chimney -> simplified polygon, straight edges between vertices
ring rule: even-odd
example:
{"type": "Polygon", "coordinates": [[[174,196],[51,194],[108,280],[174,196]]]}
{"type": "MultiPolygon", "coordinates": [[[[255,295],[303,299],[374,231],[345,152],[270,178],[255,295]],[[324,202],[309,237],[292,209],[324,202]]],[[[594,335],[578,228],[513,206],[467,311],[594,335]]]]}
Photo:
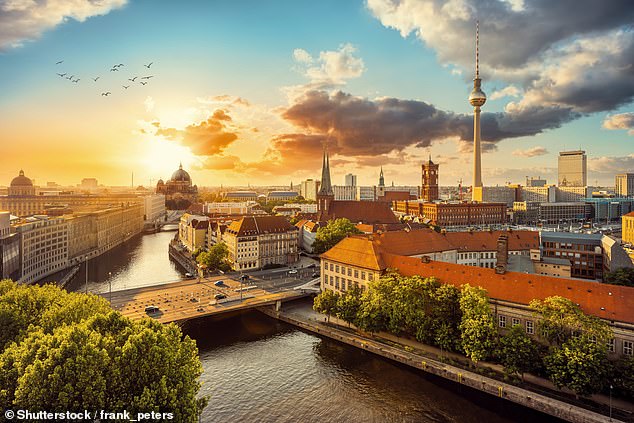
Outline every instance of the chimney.
{"type": "Polygon", "coordinates": [[[497,246],[497,262],[495,268],[495,272],[498,274],[503,274],[506,272],[508,261],[508,235],[503,233],[498,237],[497,246]]]}
{"type": "Polygon", "coordinates": [[[424,263],[430,263],[431,260],[430,257],[426,256],[421,256],[421,262],[424,263]]]}

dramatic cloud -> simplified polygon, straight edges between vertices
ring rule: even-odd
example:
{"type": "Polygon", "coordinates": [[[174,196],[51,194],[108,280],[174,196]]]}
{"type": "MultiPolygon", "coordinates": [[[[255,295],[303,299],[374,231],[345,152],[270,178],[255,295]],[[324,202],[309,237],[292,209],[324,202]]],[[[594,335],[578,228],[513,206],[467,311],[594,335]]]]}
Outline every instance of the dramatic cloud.
{"type": "Polygon", "coordinates": [[[634,135],[634,112],[628,112],[619,114],[608,116],[604,119],[603,124],[602,124],[604,128],[612,130],[628,130],[628,134],[634,135]]]}
{"type": "Polygon", "coordinates": [[[634,153],[626,156],[616,157],[605,156],[601,157],[591,158],[588,159],[588,169],[596,173],[613,175],[616,173],[620,173],[626,170],[634,169],[634,153]]]}
{"type": "Polygon", "coordinates": [[[187,126],[185,129],[167,128],[162,128],[159,122],[153,123],[156,128],[155,134],[180,143],[190,148],[193,154],[201,156],[209,156],[221,153],[224,150],[231,144],[238,139],[237,134],[227,130],[227,123],[233,119],[223,110],[219,109],[214,112],[207,120],[187,126]]]}
{"type": "Polygon", "coordinates": [[[23,41],[36,39],[45,31],[65,22],[69,18],[82,22],[93,16],[105,15],[114,9],[120,8],[126,4],[128,0],[4,0],[0,0],[0,51],[12,47],[20,46],[23,41]]]}
{"type": "Polygon", "coordinates": [[[316,90],[330,90],[344,86],[348,80],[360,77],[366,69],[363,60],[354,54],[358,51],[351,43],[341,44],[338,50],[334,51],[321,51],[317,57],[312,57],[306,50],[298,48],[293,51],[293,56],[296,63],[295,69],[310,81],[306,84],[295,86],[284,87],[283,90],[291,102],[307,91],[316,90]]]}
{"type": "MultiPolygon", "coordinates": [[[[471,0],[368,0],[368,8],[385,26],[396,29],[405,37],[413,33],[429,47],[435,50],[442,64],[471,70],[473,66],[473,50],[474,24],[478,17],[488,17],[480,23],[481,69],[485,91],[487,82],[494,79],[521,86],[523,97],[517,102],[508,103],[506,110],[508,119],[524,125],[528,120],[535,130],[551,128],[589,113],[610,110],[634,100],[634,32],[630,29],[634,18],[634,10],[630,0],[616,0],[608,2],[589,0],[565,0],[554,2],[547,0],[523,1],[471,0]],[[540,114],[539,120],[528,116],[535,111],[540,114]]],[[[506,92],[493,93],[492,99],[513,93],[507,86],[506,92]]]]}
{"type": "Polygon", "coordinates": [[[493,100],[506,97],[518,97],[520,94],[520,90],[516,87],[512,85],[509,85],[502,89],[494,92],[490,95],[490,99],[493,100]]]}
{"type": "MultiPolygon", "coordinates": [[[[342,156],[374,155],[387,154],[393,151],[401,151],[409,146],[428,147],[435,141],[450,138],[461,140],[461,151],[469,151],[473,137],[473,119],[471,115],[442,111],[425,102],[392,98],[382,98],[374,100],[354,96],[340,91],[332,94],[321,91],[311,91],[306,93],[287,109],[283,112],[282,116],[304,132],[322,134],[331,133],[333,146],[342,156]]],[[[495,150],[495,143],[503,139],[537,134],[548,128],[556,128],[563,122],[570,118],[570,111],[562,110],[560,114],[549,113],[544,114],[540,108],[522,109],[518,108],[511,113],[483,113],[481,119],[482,123],[483,151],[495,150]]],[[[287,134],[285,139],[293,139],[297,134],[287,134]]]]}
{"type": "Polygon", "coordinates": [[[524,150],[515,150],[512,154],[516,156],[525,157],[529,158],[532,157],[548,154],[548,150],[544,147],[540,146],[537,146],[532,148],[524,150]]]}

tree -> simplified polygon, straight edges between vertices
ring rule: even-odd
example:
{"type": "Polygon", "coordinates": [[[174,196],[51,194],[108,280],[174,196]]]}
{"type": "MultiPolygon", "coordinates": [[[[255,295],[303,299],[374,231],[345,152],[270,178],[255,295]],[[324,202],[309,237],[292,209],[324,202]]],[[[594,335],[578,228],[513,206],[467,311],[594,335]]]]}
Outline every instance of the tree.
{"type": "Polygon", "coordinates": [[[480,361],[486,359],[494,349],[496,343],[497,331],[494,323],[492,311],[489,306],[487,294],[485,290],[479,287],[472,287],[468,284],[463,286],[460,298],[460,308],[462,312],[462,317],[460,325],[462,347],[466,355],[476,364],[480,361]]]}
{"type": "Polygon", "coordinates": [[[227,271],[229,270],[229,266],[226,261],[229,253],[228,248],[225,244],[221,242],[212,246],[209,251],[200,253],[196,259],[199,264],[207,266],[207,269],[212,270],[218,270],[227,271]]]}
{"type": "Polygon", "coordinates": [[[152,411],[174,413],[175,420],[196,422],[207,400],[196,398],[200,385],[198,378],[202,371],[195,343],[188,337],[183,338],[182,333],[176,325],[162,325],[156,321],[146,320],[135,322],[111,310],[106,300],[98,296],[67,292],[53,286],[20,286],[6,281],[0,283],[0,310],[12,310],[11,318],[18,315],[20,319],[12,332],[12,339],[5,343],[0,353],[0,408],[45,409],[51,411],[73,411],[102,409],[134,413],[152,411]],[[33,313],[29,316],[25,315],[26,310],[33,313]],[[25,318],[30,323],[24,327],[25,318]]]}
{"type": "Polygon", "coordinates": [[[346,291],[338,297],[336,309],[336,313],[337,317],[345,321],[350,325],[352,323],[356,325],[358,313],[361,305],[361,295],[362,293],[360,289],[356,287],[346,291]]]}
{"type": "Polygon", "coordinates": [[[607,347],[605,343],[599,343],[589,336],[581,335],[568,339],[560,346],[554,347],[549,355],[544,358],[545,367],[552,381],[558,388],[567,387],[579,395],[588,395],[600,391],[606,382],[608,364],[607,357],[607,347]]]}
{"type": "Polygon", "coordinates": [[[563,344],[571,338],[580,334],[584,334],[595,339],[595,340],[605,346],[612,335],[610,328],[607,323],[596,317],[587,315],[574,303],[568,299],[557,296],[549,297],[542,301],[538,300],[531,301],[530,306],[536,314],[538,331],[538,336],[552,346],[558,346],[563,344]]]}
{"type": "Polygon", "coordinates": [[[616,270],[605,275],[604,282],[610,284],[627,286],[634,287],[634,268],[621,268],[616,270]]]}
{"type": "Polygon", "coordinates": [[[612,365],[611,374],[609,383],[612,384],[616,394],[624,398],[634,398],[634,356],[629,356],[623,357],[613,362],[612,365]]]}
{"type": "Polygon", "coordinates": [[[329,221],[326,226],[318,229],[313,246],[313,250],[317,255],[330,249],[340,241],[350,234],[357,234],[361,233],[350,220],[343,218],[342,218],[329,221]]]}
{"type": "Polygon", "coordinates": [[[537,346],[520,325],[515,325],[500,339],[500,343],[498,351],[500,359],[506,373],[510,375],[519,375],[523,378],[524,373],[533,370],[535,361],[539,358],[539,352],[537,346]]]}
{"type": "Polygon", "coordinates": [[[316,296],[314,300],[313,309],[316,311],[327,315],[328,322],[329,322],[329,318],[337,313],[337,306],[339,295],[333,291],[328,289],[324,289],[320,294],[316,296]]]}

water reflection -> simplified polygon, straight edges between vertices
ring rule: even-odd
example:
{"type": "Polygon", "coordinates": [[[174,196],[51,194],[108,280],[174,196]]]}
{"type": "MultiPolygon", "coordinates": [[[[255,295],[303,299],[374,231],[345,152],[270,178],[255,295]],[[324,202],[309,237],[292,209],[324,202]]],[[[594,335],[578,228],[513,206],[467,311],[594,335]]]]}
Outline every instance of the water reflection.
{"type": "MultiPolygon", "coordinates": [[[[179,280],[183,277],[184,271],[176,263],[169,259],[168,252],[168,244],[176,232],[160,232],[155,234],[141,235],[134,238],[95,259],[90,260],[88,268],[88,292],[108,292],[110,280],[113,291],[135,287],[151,285],[179,280]]],[[[66,288],[73,291],[85,291],[85,269],[83,263],[81,269],[69,283],[66,288]]]]}
{"type": "Polygon", "coordinates": [[[556,421],[538,413],[496,399],[391,362],[352,347],[299,331],[290,326],[255,312],[221,320],[201,319],[187,323],[183,328],[185,333],[197,340],[204,371],[202,394],[210,396],[210,402],[203,415],[203,421],[226,422],[244,421],[255,422],[340,422],[483,422],[494,423],[513,422],[556,421]]]}

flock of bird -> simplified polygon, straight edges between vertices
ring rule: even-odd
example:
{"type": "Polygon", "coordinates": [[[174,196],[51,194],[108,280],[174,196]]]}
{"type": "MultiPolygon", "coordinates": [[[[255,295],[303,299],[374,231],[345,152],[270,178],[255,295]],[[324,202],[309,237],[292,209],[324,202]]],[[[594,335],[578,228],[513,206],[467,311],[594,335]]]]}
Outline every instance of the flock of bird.
{"type": "MultiPolygon", "coordinates": [[[[135,76],[131,78],[126,79],[133,84],[123,85],[122,84],[122,88],[126,90],[129,89],[138,79],[138,83],[143,86],[147,85],[150,79],[154,77],[154,75],[148,75],[146,76],[135,76]]],[[[70,75],[66,72],[62,73],[56,73],[59,77],[68,80],[73,83],[80,83],[81,78],[77,77],[74,75],[70,75]]],[[[110,68],[110,72],[117,72],[126,65],[120,63],[114,65],[110,68]]],[[[113,93],[110,91],[101,92],[101,96],[106,97],[110,96],[113,93]]],[[[142,65],[149,70],[152,66],[154,62],[149,63],[142,65]]],[[[100,75],[93,78],[90,78],[96,83],[100,79],[100,75]]],[[[61,60],[56,62],[56,66],[63,64],[65,60],[61,60]]]]}

